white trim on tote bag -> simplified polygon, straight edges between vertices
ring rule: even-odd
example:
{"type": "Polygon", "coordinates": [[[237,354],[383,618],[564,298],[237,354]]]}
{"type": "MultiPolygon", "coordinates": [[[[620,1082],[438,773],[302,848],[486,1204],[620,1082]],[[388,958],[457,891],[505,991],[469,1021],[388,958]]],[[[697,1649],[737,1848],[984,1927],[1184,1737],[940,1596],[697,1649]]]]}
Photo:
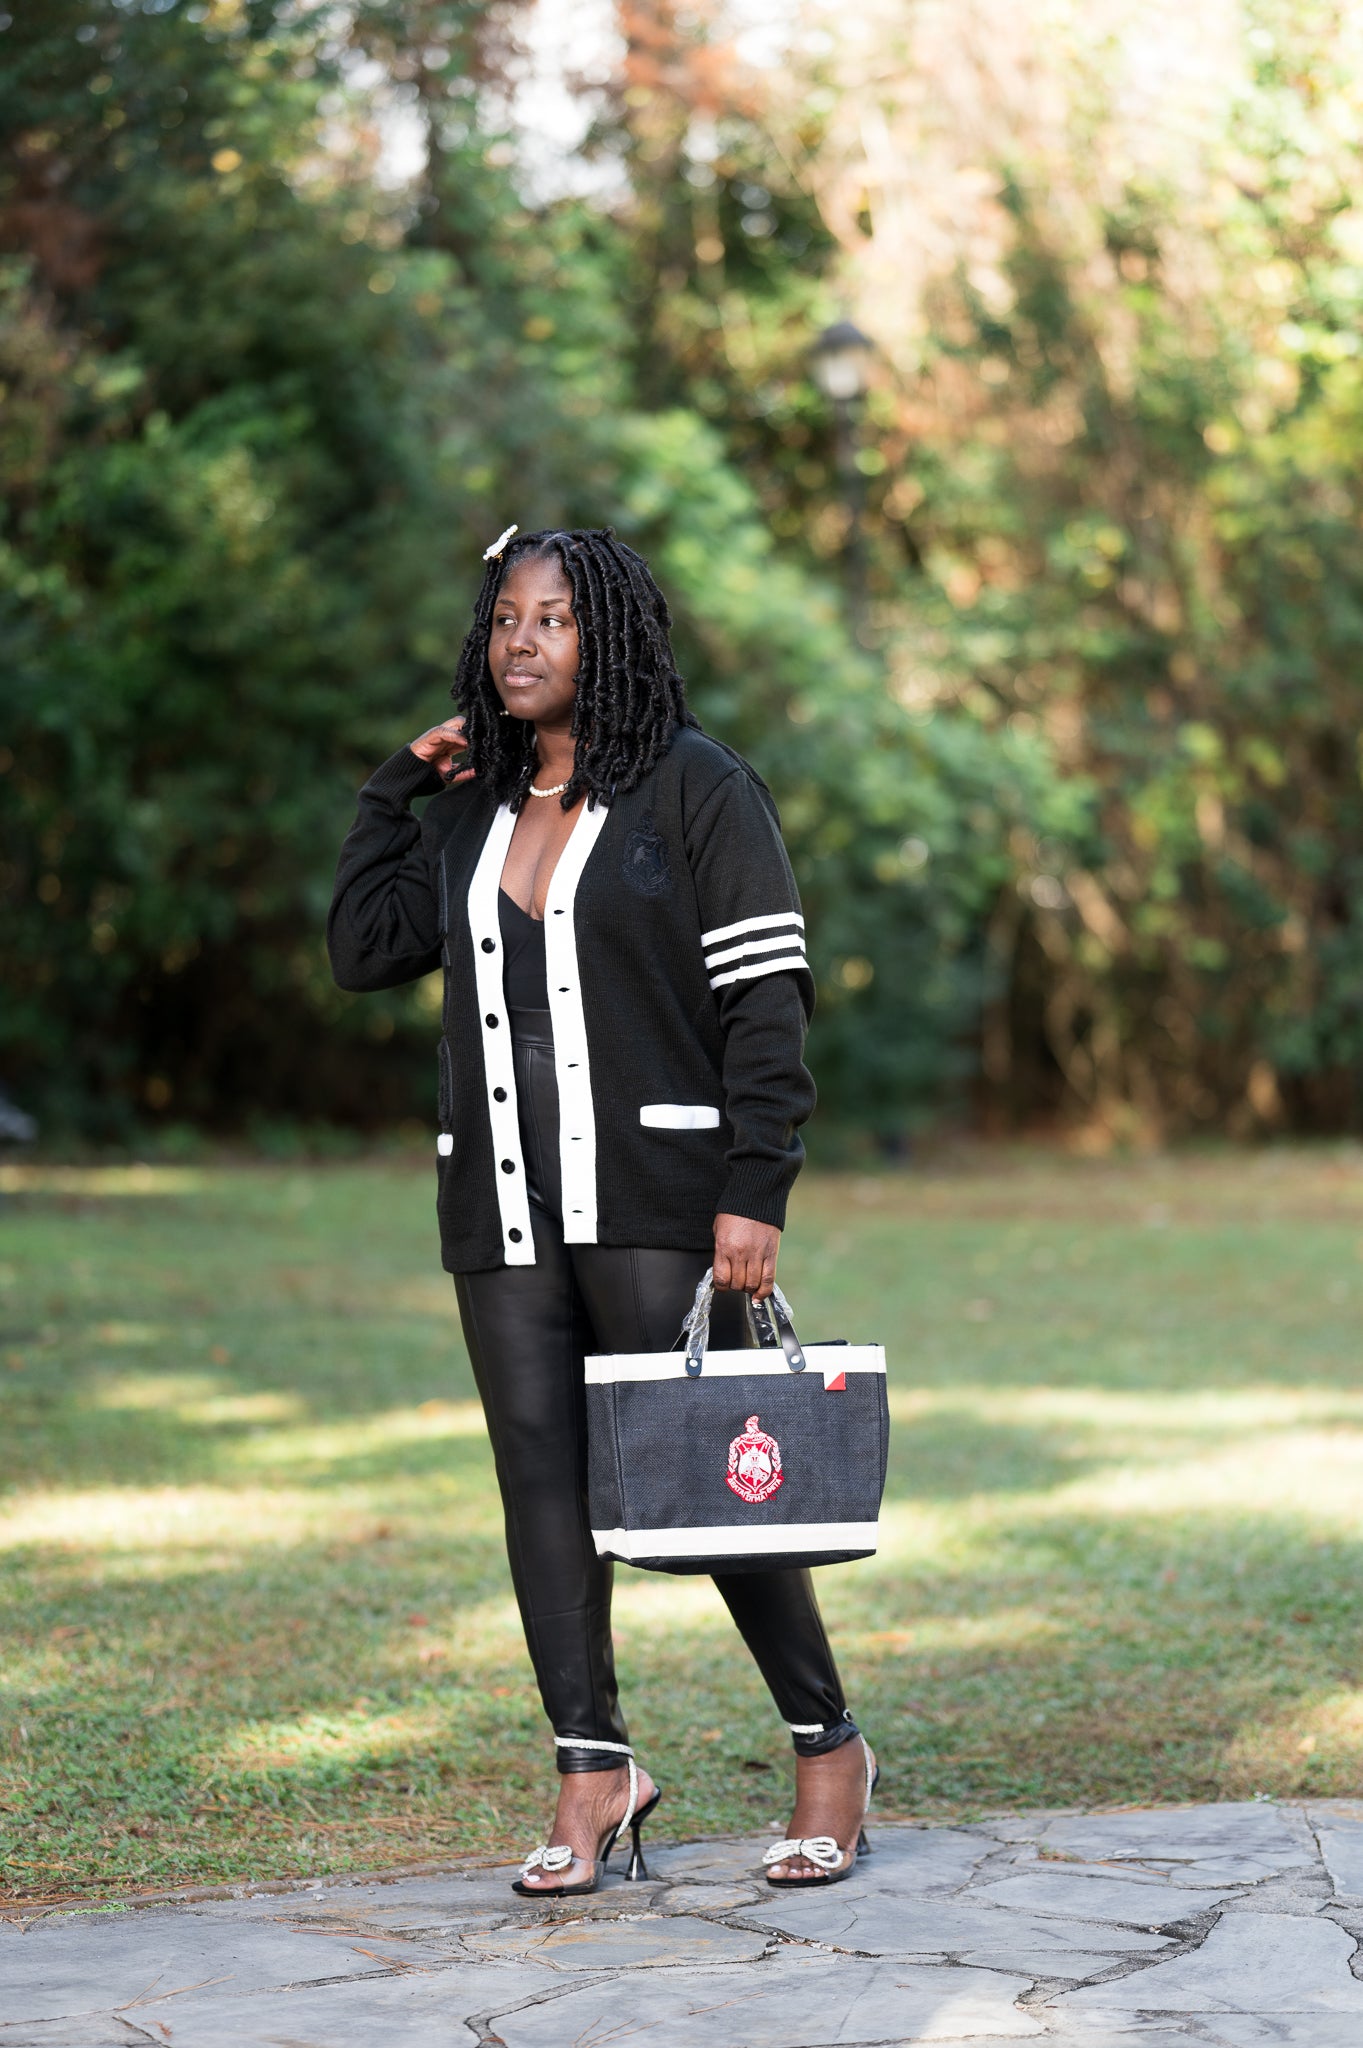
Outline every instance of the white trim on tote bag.
{"type": "Polygon", "coordinates": [[[758,1526],[750,1525],[722,1525],[694,1528],[592,1530],[597,1554],[607,1554],[627,1562],[640,1557],[679,1559],[694,1557],[722,1558],[813,1551],[875,1551],[878,1539],[877,1522],[829,1522],[758,1526]]]}
{"type": "MultiPolygon", "coordinates": [[[[594,1355],[585,1359],[586,1383],[598,1385],[687,1379],[683,1352],[667,1353],[594,1355]]],[[[844,1374],[871,1373],[883,1376],[886,1370],[883,1346],[827,1345],[805,1347],[806,1364],[820,1372],[826,1381],[844,1374]]],[[[705,1352],[703,1375],[719,1377],[766,1376],[789,1378],[790,1372],[783,1350],[753,1349],[705,1352]]]]}

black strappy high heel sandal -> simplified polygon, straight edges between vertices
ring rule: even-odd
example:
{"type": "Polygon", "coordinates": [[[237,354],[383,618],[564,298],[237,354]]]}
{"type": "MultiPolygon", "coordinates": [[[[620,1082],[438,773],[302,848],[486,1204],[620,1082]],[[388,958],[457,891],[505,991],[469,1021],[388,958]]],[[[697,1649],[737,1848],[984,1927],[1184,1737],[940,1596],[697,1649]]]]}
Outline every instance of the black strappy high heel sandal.
{"type": "Polygon", "coordinates": [[[767,1883],[774,1888],[810,1888],[845,1881],[861,1857],[870,1853],[870,1845],[865,1832],[864,1821],[880,1776],[879,1769],[869,1745],[862,1736],[866,1778],[866,1791],[862,1819],[854,1848],[845,1848],[830,1836],[784,1840],[768,1849],[762,1859],[767,1883]],[[798,1859],[815,1864],[820,1874],[796,1877],[775,1877],[770,1867],[798,1859]]]}
{"type": "Polygon", "coordinates": [[[513,1882],[512,1889],[522,1896],[555,1900],[594,1893],[603,1882],[609,1857],[619,1838],[628,1830],[631,1837],[631,1856],[625,1875],[630,1881],[648,1878],[640,1841],[640,1830],[660,1801],[663,1791],[658,1787],[642,1806],[638,1805],[639,1777],[633,1751],[627,1745],[556,1737],[557,1746],[618,1752],[626,1758],[629,1788],[626,1810],[620,1821],[606,1831],[599,1840],[591,1880],[571,1885],[532,1885],[524,1881],[539,1869],[550,1875],[570,1867],[578,1853],[566,1845],[542,1845],[533,1850],[522,1866],[520,1878],[513,1882]]]}

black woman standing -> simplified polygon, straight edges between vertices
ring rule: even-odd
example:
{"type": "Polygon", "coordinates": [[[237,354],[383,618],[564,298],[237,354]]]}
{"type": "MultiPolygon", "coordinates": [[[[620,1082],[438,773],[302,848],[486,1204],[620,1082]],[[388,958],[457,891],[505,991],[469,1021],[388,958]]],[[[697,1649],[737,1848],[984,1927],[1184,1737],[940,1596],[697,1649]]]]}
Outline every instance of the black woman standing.
{"type": "MultiPolygon", "coordinates": [[[[460,714],[404,747],[366,783],[339,865],[328,939],[336,981],[349,991],[384,990],[445,966],[445,1032],[440,1049],[437,1215],[496,1460],[513,1582],[562,1777],[550,1844],[530,1856],[516,1889],[549,1897],[595,1889],[615,1838],[638,1827],[661,1795],[634,1759],[617,1695],[609,1625],[613,1567],[596,1555],[587,1512],[584,1354],[667,1350],[708,1264],[715,1266],[715,1344],[741,1344],[741,1296],[771,1293],[788,1191],[804,1157],[797,1131],[815,1102],[801,1054],[813,999],[798,898],[769,791],[743,759],[699,730],[673,661],[667,605],[642,558],[607,531],[548,531],[512,540],[514,527],[493,546],[453,691],[460,714]],[[420,822],[409,804],[433,796],[420,822]]],[[[848,1711],[807,1570],[780,1568],[721,1575],[715,1581],[794,1738],[798,1787],[791,1836],[764,1859],[773,1884],[821,1884],[844,1878],[855,1861],[874,1763],[848,1711]]]]}

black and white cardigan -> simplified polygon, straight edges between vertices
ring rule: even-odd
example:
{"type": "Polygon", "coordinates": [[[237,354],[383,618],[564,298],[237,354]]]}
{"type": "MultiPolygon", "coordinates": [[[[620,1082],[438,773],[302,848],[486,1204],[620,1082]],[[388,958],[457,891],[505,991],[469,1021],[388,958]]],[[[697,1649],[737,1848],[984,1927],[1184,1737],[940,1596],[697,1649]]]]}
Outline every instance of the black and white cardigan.
{"type": "MultiPolygon", "coordinates": [[[[797,1129],[813,1108],[814,1086],[801,1057],[813,996],[798,895],[769,791],[742,758],[695,729],[680,730],[658,767],[631,793],[581,811],[552,877],[544,923],[560,1112],[564,1235],[568,1243],[695,1249],[710,1245],[718,1211],[783,1226],[788,1192],[804,1156],[797,1129]]],[[[340,858],[327,936],[335,980],[347,991],[384,990],[445,966],[444,1034],[439,1047],[438,1211],[444,1267],[455,1273],[534,1263],[503,974],[497,893],[516,814],[492,801],[476,779],[450,788],[406,746],[367,781],[340,858]],[[408,806],[425,793],[434,796],[419,822],[408,806]]]]}

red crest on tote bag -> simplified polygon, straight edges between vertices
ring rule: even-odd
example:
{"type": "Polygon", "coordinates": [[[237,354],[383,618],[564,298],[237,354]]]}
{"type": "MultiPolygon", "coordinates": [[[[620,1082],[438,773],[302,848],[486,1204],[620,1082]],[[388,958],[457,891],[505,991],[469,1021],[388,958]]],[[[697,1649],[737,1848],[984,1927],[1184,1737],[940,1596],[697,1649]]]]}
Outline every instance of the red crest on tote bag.
{"type": "Polygon", "coordinates": [[[770,1498],[783,1484],[781,1453],[776,1438],[759,1429],[759,1416],[753,1415],[746,1419],[744,1433],[734,1439],[729,1446],[726,1483],[737,1496],[748,1504],[759,1504],[770,1498]]]}

